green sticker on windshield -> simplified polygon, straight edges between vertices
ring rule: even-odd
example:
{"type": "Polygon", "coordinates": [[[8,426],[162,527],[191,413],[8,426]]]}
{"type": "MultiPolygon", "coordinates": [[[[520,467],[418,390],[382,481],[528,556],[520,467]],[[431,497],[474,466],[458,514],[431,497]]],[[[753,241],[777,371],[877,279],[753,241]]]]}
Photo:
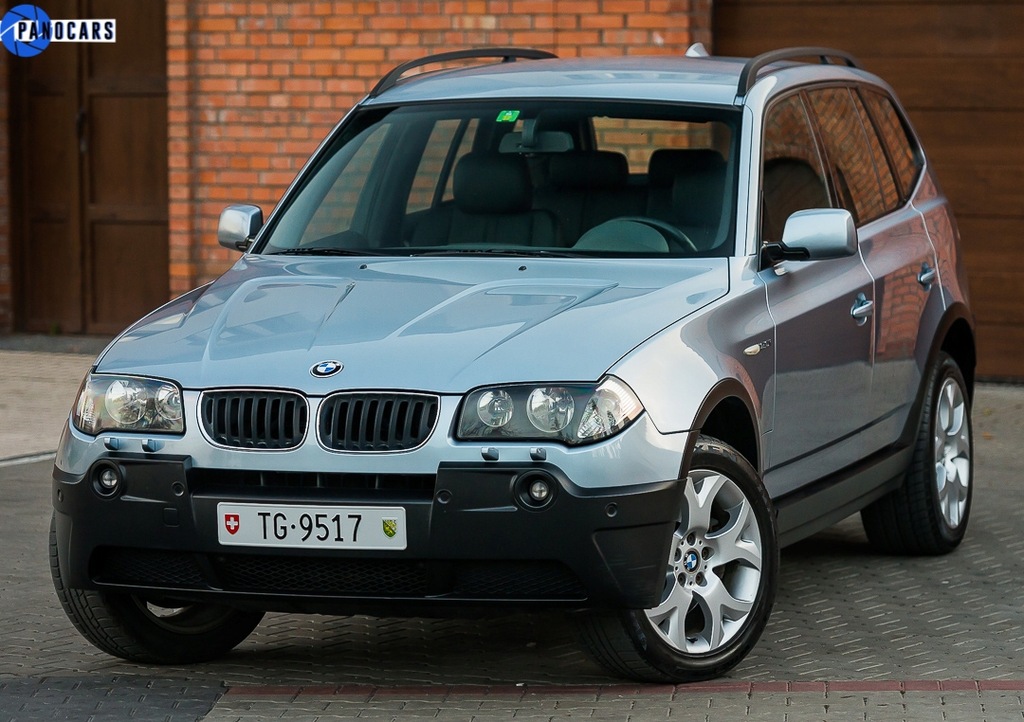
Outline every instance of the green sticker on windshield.
{"type": "Polygon", "coordinates": [[[520,111],[516,110],[502,110],[497,117],[496,122],[514,123],[517,119],[519,117],[520,111]]]}

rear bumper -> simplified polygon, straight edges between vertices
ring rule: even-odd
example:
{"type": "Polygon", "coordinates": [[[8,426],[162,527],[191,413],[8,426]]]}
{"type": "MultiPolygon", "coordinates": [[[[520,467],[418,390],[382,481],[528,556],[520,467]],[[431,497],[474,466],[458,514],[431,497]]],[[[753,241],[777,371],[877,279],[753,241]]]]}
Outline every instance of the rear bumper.
{"type": "Polygon", "coordinates": [[[683,499],[678,480],[595,489],[577,486],[555,465],[547,463],[442,463],[436,474],[373,479],[376,489],[365,489],[365,475],[332,474],[313,485],[292,475],[193,468],[189,457],[160,457],[113,453],[97,460],[84,474],[76,475],[54,468],[53,498],[61,572],[67,586],[206,600],[261,609],[368,612],[395,605],[425,609],[430,606],[528,604],[646,608],[660,601],[670,540],[683,499]],[[232,547],[218,542],[219,502],[258,502],[262,504],[383,505],[405,508],[408,544],[403,551],[377,551],[232,547]],[[539,477],[549,480],[555,493],[543,508],[532,508],[520,497],[523,484],[539,477]],[[123,478],[120,492],[107,499],[95,487],[97,470],[114,467],[123,478]]]}

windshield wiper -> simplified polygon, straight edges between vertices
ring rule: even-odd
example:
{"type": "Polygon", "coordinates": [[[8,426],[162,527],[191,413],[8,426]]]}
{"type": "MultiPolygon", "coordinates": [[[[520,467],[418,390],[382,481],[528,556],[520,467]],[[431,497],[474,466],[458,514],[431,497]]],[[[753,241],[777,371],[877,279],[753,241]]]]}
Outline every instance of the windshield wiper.
{"type": "Polygon", "coordinates": [[[310,256],[322,255],[323,256],[378,256],[383,254],[377,252],[363,249],[349,249],[326,247],[301,247],[275,251],[266,255],[310,256]]]}
{"type": "Polygon", "coordinates": [[[452,248],[449,249],[419,252],[411,255],[420,256],[476,255],[491,255],[513,257],[542,257],[565,258],[579,258],[583,255],[566,251],[555,251],[544,249],[500,249],[496,248],[482,249],[462,249],[452,248]]]}

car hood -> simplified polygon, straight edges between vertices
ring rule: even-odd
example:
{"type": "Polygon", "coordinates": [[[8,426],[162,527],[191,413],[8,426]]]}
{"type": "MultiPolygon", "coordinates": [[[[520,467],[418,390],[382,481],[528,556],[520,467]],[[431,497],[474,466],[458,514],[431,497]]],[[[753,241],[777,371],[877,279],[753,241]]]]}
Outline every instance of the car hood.
{"type": "Polygon", "coordinates": [[[657,332],[727,292],[728,259],[646,260],[499,258],[297,258],[246,255],[219,280],[176,299],[138,322],[110,345],[98,361],[98,372],[140,374],[173,379],[186,388],[263,386],[299,389],[314,395],[340,389],[403,389],[460,393],[480,385],[524,381],[591,381],[599,379],[618,359],[657,332]],[[329,378],[314,378],[309,369],[326,359],[340,361],[344,370],[329,378]]]}

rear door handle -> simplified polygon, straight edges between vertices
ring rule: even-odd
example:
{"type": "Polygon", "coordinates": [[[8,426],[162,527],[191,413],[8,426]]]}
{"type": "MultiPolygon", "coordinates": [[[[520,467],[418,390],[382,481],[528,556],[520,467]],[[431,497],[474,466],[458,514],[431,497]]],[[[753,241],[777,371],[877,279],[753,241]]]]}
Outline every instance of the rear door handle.
{"type": "Polygon", "coordinates": [[[864,325],[869,317],[873,314],[873,301],[866,298],[865,294],[859,293],[851,309],[851,316],[856,320],[858,325],[864,325]]]}
{"type": "Polygon", "coordinates": [[[937,276],[937,270],[930,267],[928,263],[924,262],[922,265],[921,270],[917,277],[918,282],[927,290],[931,290],[930,289],[937,276]]]}

